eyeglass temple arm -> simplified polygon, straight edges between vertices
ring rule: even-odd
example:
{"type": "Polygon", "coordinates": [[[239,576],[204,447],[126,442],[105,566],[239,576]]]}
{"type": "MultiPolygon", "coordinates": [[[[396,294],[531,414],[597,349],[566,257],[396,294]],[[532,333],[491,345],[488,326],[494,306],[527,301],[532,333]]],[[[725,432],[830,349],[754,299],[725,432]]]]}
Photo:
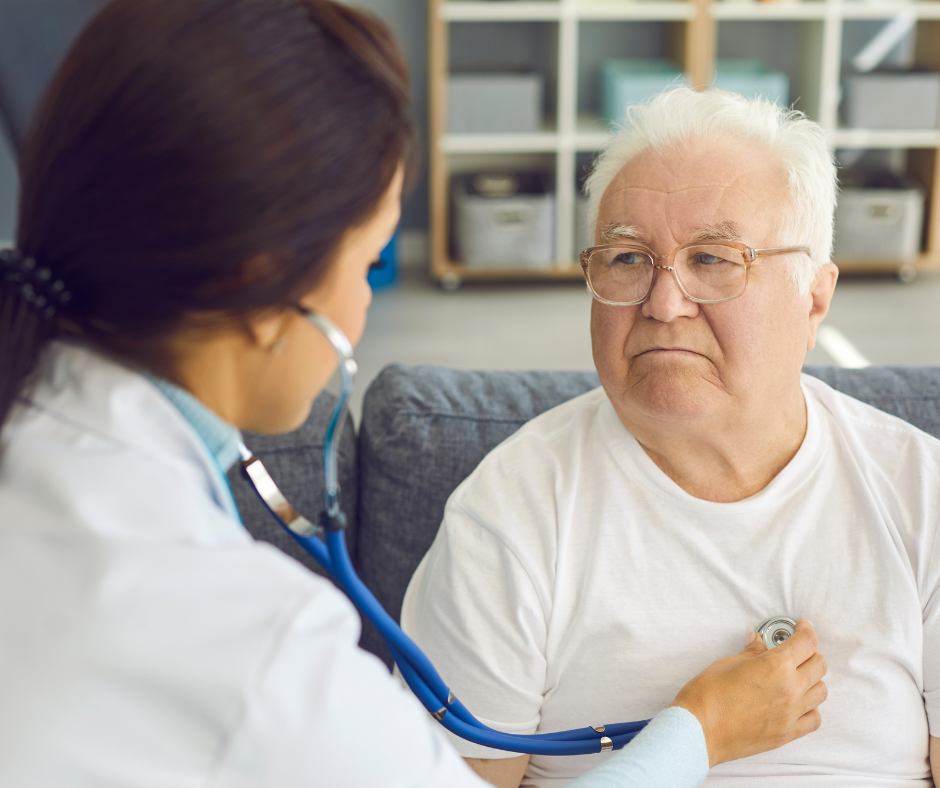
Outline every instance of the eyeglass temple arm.
{"type": "Polygon", "coordinates": [[[790,253],[803,252],[807,254],[811,254],[811,249],[807,247],[786,247],[780,248],[750,249],[750,250],[754,258],[762,256],[767,256],[786,253],[790,253]]]}

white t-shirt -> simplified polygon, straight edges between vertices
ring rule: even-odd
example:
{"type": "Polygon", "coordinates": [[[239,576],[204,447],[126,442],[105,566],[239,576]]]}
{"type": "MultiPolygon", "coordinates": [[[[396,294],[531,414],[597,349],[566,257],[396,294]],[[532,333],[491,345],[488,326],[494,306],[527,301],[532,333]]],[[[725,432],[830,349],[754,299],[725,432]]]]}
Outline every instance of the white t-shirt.
{"type": "MultiPolygon", "coordinates": [[[[455,693],[480,718],[506,731],[530,733],[649,718],[672,701],[680,687],[715,660],[742,650],[745,633],[772,615],[809,618],[816,627],[829,668],[822,729],[777,750],[715,767],[705,782],[710,786],[929,786],[928,733],[940,734],[940,441],[907,424],[803,376],[808,422],[805,440],[794,458],[761,493],[736,503],[715,503],[693,498],[662,473],[623,426],[601,388],[539,416],[493,451],[451,497],[439,534],[408,588],[402,614],[403,626],[427,652],[455,693]]],[[[602,756],[534,757],[524,785],[555,788],[597,764],[602,756]]],[[[467,757],[502,757],[506,755],[456,740],[456,748],[467,757]]]]}

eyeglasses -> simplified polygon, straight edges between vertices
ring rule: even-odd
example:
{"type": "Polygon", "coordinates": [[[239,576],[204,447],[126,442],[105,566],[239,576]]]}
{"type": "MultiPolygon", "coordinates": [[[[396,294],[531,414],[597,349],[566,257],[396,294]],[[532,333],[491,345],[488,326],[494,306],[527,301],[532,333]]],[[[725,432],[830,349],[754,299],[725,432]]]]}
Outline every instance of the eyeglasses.
{"type": "Polygon", "coordinates": [[[743,244],[726,242],[721,244],[697,243],[682,245],[668,255],[655,255],[640,245],[607,245],[591,247],[583,251],[580,256],[581,265],[589,288],[594,298],[602,303],[613,306],[631,306],[643,303],[651,293],[656,269],[671,271],[683,295],[693,302],[709,304],[720,303],[740,297],[746,289],[748,270],[758,257],[800,252],[809,253],[811,249],[804,247],[753,249],[743,244]],[[671,261],[671,265],[660,265],[661,260],[671,261]]]}

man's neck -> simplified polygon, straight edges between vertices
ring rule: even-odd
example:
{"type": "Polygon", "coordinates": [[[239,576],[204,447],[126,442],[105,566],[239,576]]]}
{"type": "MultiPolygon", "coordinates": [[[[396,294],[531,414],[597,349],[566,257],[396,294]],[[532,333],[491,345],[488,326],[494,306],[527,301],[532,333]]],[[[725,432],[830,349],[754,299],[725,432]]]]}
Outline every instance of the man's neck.
{"type": "Polygon", "coordinates": [[[743,407],[725,420],[714,418],[679,422],[664,428],[664,421],[645,417],[636,413],[619,414],[622,421],[654,463],[681,488],[694,497],[715,502],[735,502],[756,494],[765,488],[797,453],[805,437],[807,421],[805,399],[799,386],[782,401],[775,399],[772,407],[761,407],[751,412],[743,407]]]}

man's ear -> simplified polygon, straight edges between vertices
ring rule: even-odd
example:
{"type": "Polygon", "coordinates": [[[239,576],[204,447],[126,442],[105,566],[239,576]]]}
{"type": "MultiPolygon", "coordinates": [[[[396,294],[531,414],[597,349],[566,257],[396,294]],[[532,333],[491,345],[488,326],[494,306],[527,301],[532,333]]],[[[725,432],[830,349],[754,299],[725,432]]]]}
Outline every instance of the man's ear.
{"type": "Polygon", "coordinates": [[[807,332],[807,351],[812,350],[815,346],[818,327],[827,315],[838,277],[838,268],[833,264],[827,263],[818,271],[811,288],[807,332]]]}

